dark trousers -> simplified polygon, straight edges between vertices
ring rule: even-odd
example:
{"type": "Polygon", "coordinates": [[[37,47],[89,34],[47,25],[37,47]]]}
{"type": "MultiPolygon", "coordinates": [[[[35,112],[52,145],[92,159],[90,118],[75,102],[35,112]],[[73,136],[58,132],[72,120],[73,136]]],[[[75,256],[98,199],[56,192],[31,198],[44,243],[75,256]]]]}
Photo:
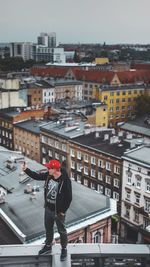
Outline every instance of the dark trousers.
{"type": "Polygon", "coordinates": [[[44,218],[46,234],[46,245],[51,245],[53,240],[54,232],[54,222],[56,223],[58,232],[60,235],[60,241],[62,248],[66,248],[68,241],[67,237],[67,233],[65,225],[65,215],[63,216],[59,214],[55,214],[55,212],[50,210],[47,206],[45,209],[45,218],[44,218]]]}

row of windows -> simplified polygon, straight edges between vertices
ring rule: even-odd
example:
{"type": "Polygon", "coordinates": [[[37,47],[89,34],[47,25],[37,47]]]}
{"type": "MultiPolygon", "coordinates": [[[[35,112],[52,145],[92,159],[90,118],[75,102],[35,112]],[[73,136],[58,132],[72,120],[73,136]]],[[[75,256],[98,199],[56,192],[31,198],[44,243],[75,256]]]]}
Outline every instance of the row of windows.
{"type": "Polygon", "coordinates": [[[134,186],[138,189],[141,189],[143,185],[142,183],[144,183],[145,192],[150,193],[150,179],[148,178],[144,179],[144,182],[142,181],[140,177],[136,177],[133,179],[130,174],[127,176],[126,177],[126,184],[130,186],[134,186]]]}
{"type": "Polygon", "coordinates": [[[12,139],[12,133],[8,133],[7,131],[3,130],[0,129],[0,135],[1,135],[7,138],[12,139]]]}
{"type": "MultiPolygon", "coordinates": [[[[106,170],[112,171],[114,168],[114,173],[120,174],[120,167],[118,165],[114,165],[114,166],[113,168],[113,164],[107,161],[105,162],[104,160],[100,159],[97,160],[97,158],[92,156],[91,157],[87,154],[84,154],[83,156],[84,162],[89,162],[93,165],[98,165],[98,167],[102,168],[106,168],[106,170]]],[[[81,163],[77,163],[77,170],[80,171],[81,171],[83,167],[81,163]]],[[[77,151],[77,159],[82,159],[81,152],[79,151],[77,151]]],[[[75,169],[75,164],[76,162],[72,160],[71,161],[71,168],[74,169],[75,169]]],[[[75,152],[72,148],[71,150],[71,156],[74,157],[75,157],[75,152]]],[[[85,167],[85,173],[87,168],[85,165],[84,169],[85,167]]],[[[93,171],[94,173],[94,168],[93,171]]]]}
{"type": "Polygon", "coordinates": [[[114,108],[115,107],[110,107],[109,111],[111,112],[115,111],[128,110],[134,110],[134,106],[125,106],[119,107],[121,106],[117,106],[114,108]]]}
{"type": "MultiPolygon", "coordinates": [[[[94,183],[95,182],[90,182],[90,188],[99,192],[106,195],[106,196],[111,197],[111,189],[110,189],[106,187],[106,188],[102,185],[94,183]]],[[[113,192],[113,198],[117,200],[119,200],[119,193],[114,191],[113,192]]],[[[87,186],[87,187],[89,186],[89,182],[88,179],[84,179],[83,181],[83,185],[87,186]]],[[[81,175],[77,175],[77,179],[76,179],[78,183],[81,183],[81,175]]],[[[71,172],[71,177],[74,181],[75,179],[75,173],[73,172],[71,172]]]]}
{"type": "MultiPolygon", "coordinates": [[[[50,145],[52,147],[54,147],[65,152],[67,151],[67,145],[58,141],[55,141],[54,139],[46,137],[47,136],[42,136],[41,139],[42,143],[44,143],[50,145]]],[[[44,150],[44,147],[43,148],[44,150]]]]}

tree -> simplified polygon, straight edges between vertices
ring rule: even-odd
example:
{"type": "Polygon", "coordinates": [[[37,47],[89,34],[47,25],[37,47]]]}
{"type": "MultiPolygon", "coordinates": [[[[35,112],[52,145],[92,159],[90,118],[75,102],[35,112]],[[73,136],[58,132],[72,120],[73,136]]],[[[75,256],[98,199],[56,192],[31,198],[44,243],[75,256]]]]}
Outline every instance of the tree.
{"type": "Polygon", "coordinates": [[[146,114],[150,114],[150,96],[146,95],[140,95],[142,96],[138,96],[136,100],[136,106],[137,114],[142,115],[146,114]]]}
{"type": "Polygon", "coordinates": [[[80,62],[79,53],[76,51],[75,50],[73,61],[77,63],[79,63],[80,62]]]}

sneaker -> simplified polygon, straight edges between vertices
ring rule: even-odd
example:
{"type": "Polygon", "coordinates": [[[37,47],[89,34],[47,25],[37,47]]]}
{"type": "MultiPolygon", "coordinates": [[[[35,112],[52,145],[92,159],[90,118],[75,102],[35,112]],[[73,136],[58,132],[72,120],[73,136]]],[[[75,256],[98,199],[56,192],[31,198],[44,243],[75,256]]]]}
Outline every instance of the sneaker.
{"type": "Polygon", "coordinates": [[[39,255],[50,253],[52,252],[52,246],[50,245],[44,245],[44,247],[39,251],[39,255]]]}
{"type": "Polygon", "coordinates": [[[65,261],[67,257],[67,249],[66,248],[62,248],[61,251],[60,259],[61,261],[65,261]]]}

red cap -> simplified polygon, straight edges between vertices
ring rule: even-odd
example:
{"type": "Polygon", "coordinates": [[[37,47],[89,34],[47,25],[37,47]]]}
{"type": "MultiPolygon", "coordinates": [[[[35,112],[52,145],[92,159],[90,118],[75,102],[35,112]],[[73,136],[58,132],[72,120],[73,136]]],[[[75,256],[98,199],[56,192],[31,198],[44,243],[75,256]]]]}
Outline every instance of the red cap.
{"type": "Polygon", "coordinates": [[[54,169],[59,170],[61,166],[61,163],[57,160],[51,160],[47,163],[43,165],[49,169],[54,169]]]}

